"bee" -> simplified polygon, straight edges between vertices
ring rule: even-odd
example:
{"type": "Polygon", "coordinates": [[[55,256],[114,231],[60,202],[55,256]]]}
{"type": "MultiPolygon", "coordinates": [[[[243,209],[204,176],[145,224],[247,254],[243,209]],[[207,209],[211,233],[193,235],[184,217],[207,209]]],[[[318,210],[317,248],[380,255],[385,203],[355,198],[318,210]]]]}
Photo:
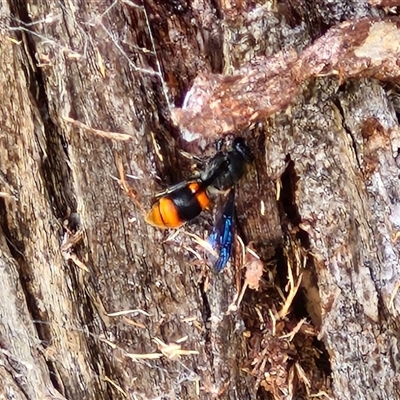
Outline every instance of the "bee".
{"type": "Polygon", "coordinates": [[[245,164],[252,161],[254,157],[251,151],[243,138],[240,137],[233,140],[232,148],[228,151],[222,151],[221,141],[218,145],[217,152],[209,161],[204,170],[196,177],[179,183],[170,187],[159,195],[159,197],[145,217],[146,222],[151,225],[163,229],[180,227],[185,223],[197,217],[204,209],[208,208],[211,202],[209,195],[214,192],[226,192],[236,184],[242,176],[245,170],[245,164]]]}

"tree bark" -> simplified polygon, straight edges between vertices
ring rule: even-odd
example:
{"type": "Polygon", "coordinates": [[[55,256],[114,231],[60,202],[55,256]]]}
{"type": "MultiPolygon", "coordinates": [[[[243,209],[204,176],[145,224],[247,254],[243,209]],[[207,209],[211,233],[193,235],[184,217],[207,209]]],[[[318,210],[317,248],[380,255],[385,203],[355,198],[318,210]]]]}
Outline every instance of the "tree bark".
{"type": "Polygon", "coordinates": [[[398,151],[400,147],[397,67],[400,61],[398,44],[400,22],[378,3],[312,1],[308,2],[152,1],[137,1],[2,3],[0,85],[2,100],[0,142],[0,396],[11,399],[196,399],[286,399],[305,398],[360,399],[400,399],[398,348],[400,208],[398,151]],[[157,230],[144,222],[143,209],[149,209],[156,193],[191,175],[191,164],[180,149],[201,157],[213,154],[216,139],[244,135],[256,158],[236,188],[237,232],[244,244],[237,240],[235,255],[223,274],[215,274],[207,261],[207,253],[192,236],[207,237],[219,206],[176,232],[157,230]]]}

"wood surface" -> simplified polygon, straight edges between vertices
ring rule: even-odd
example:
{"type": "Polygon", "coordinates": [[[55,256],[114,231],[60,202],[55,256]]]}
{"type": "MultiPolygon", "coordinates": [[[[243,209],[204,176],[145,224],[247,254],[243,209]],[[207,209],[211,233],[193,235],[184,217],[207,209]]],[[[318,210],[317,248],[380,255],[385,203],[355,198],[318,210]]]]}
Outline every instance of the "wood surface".
{"type": "Polygon", "coordinates": [[[399,175],[399,109],[400,22],[396,1],[252,1],[206,0],[57,2],[50,0],[35,3],[11,0],[0,5],[0,399],[337,399],[400,399],[399,370],[400,195],[399,175]],[[150,208],[157,192],[192,175],[194,159],[188,159],[183,151],[206,160],[214,154],[217,139],[244,136],[256,157],[236,189],[237,239],[231,264],[220,274],[214,273],[206,250],[199,244],[209,233],[224,198],[214,197],[215,206],[178,231],[158,230],[145,223],[143,213],[150,208]]]}

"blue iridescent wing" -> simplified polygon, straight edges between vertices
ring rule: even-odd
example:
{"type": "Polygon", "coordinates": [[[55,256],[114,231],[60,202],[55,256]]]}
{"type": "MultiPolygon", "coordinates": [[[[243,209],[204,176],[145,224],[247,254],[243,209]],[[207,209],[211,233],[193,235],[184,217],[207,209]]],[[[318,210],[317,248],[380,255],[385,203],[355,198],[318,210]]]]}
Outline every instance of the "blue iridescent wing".
{"type": "Polygon", "coordinates": [[[226,265],[232,253],[234,241],[234,200],[235,194],[233,188],[229,193],[227,201],[208,239],[208,241],[212,247],[218,254],[218,259],[213,268],[218,272],[222,271],[226,265]]]}

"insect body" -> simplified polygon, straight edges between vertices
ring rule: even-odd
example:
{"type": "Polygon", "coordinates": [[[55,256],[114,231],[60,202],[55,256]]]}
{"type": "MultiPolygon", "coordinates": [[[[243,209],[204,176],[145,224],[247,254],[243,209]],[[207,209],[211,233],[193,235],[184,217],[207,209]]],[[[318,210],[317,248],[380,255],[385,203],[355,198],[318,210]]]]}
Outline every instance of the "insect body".
{"type": "Polygon", "coordinates": [[[145,218],[146,222],[156,227],[165,229],[170,228],[178,228],[187,221],[193,219],[199,215],[203,209],[207,208],[210,202],[208,195],[206,191],[208,181],[194,180],[195,181],[182,182],[168,189],[166,193],[155,203],[145,218]]]}
{"type": "Polygon", "coordinates": [[[220,164],[227,162],[227,168],[223,169],[221,173],[217,175],[210,186],[210,188],[220,192],[225,191],[233,187],[241,178],[245,170],[245,164],[253,161],[254,156],[250,149],[243,138],[239,137],[234,140],[230,151],[226,152],[219,151],[210,161],[205,170],[201,175],[203,179],[207,179],[220,164]]]}
{"type": "Polygon", "coordinates": [[[153,206],[145,218],[146,222],[156,227],[165,229],[170,228],[178,228],[186,222],[195,218],[205,209],[210,205],[209,192],[214,191],[226,191],[235,185],[240,179],[244,172],[246,163],[252,161],[253,157],[243,138],[238,138],[234,140],[231,150],[226,152],[220,151],[210,160],[203,172],[201,172],[198,178],[185,181],[172,186],[165,191],[153,206]]]}
{"type": "Polygon", "coordinates": [[[245,164],[253,161],[254,156],[244,139],[239,137],[233,141],[232,150],[226,153],[218,152],[211,161],[208,167],[210,171],[214,168],[213,164],[216,165],[223,159],[229,160],[228,167],[220,174],[216,177],[211,186],[218,191],[223,191],[230,190],[227,201],[220,214],[208,240],[212,247],[219,255],[217,260],[213,266],[217,273],[223,270],[230,258],[232,253],[234,241],[235,205],[234,207],[235,193],[234,185],[236,185],[241,178],[245,170],[245,164]]]}
{"type": "Polygon", "coordinates": [[[203,210],[209,206],[210,200],[206,189],[209,187],[219,174],[223,172],[228,166],[228,162],[224,161],[215,166],[214,170],[209,173],[206,177],[182,182],[172,186],[166,190],[152,207],[145,219],[147,223],[156,227],[164,229],[171,228],[178,228],[186,222],[191,220],[198,216],[203,210]]]}

